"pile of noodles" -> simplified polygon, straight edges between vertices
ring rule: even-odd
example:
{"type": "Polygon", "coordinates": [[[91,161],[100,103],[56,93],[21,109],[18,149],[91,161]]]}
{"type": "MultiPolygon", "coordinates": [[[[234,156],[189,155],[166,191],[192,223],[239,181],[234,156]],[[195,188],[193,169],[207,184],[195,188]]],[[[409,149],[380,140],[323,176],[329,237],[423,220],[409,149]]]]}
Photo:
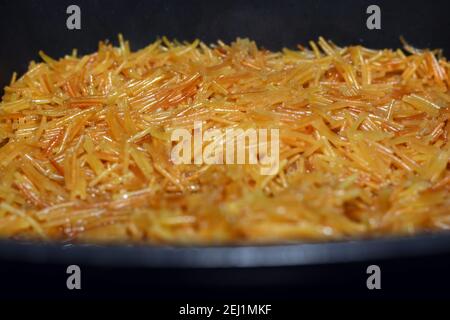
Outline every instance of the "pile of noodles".
{"type": "Polygon", "coordinates": [[[271,52],[246,39],[240,39],[228,45],[221,42],[208,46],[197,40],[192,43],[171,42],[164,38],[139,51],[131,52],[128,42],[119,37],[120,47],[101,42],[96,53],[79,57],[76,52],[57,61],[40,52],[43,63],[31,62],[27,73],[18,79],[14,74],[0,105],[0,236],[11,238],[34,238],[89,241],[149,241],[159,243],[221,243],[233,241],[273,241],[314,239],[318,240],[412,233],[450,228],[450,125],[449,62],[436,51],[414,49],[406,45],[404,50],[373,50],[358,46],[340,47],[321,38],[296,51],[271,52]],[[174,165],[170,158],[172,131],[177,128],[193,128],[194,121],[203,121],[203,128],[278,128],[280,140],[280,166],[276,175],[261,175],[259,165],[174,165]]]}

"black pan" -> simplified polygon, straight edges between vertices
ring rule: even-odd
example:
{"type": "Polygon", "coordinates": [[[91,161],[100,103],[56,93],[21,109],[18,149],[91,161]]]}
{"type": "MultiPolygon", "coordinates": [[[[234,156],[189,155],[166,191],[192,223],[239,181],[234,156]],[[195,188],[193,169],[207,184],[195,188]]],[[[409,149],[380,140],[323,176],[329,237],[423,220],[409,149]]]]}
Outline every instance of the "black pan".
{"type": "MultiPolygon", "coordinates": [[[[446,271],[450,265],[450,232],[414,236],[347,240],[329,243],[294,243],[275,245],[247,245],[184,247],[133,245],[87,245],[0,241],[0,278],[12,294],[21,295],[25,292],[56,292],[62,287],[54,281],[56,273],[64,274],[64,265],[76,264],[89,268],[92,294],[112,294],[114,288],[132,288],[136,294],[155,296],[154,291],[145,289],[159,287],[159,297],[171,297],[187,290],[202,297],[204,287],[224,293],[231,288],[240,288],[232,294],[247,296],[257,288],[261,296],[276,292],[280,296],[292,296],[291,288],[307,288],[308,296],[324,295],[322,288],[332,288],[329,292],[345,292],[352,288],[358,294],[368,294],[365,286],[366,268],[371,262],[384,266],[391,283],[391,295],[412,293],[410,278],[415,276],[417,287],[429,290],[420,292],[448,293],[447,287],[450,283],[446,271]],[[115,287],[110,284],[111,277],[122,280],[115,287]]],[[[450,5],[449,1],[376,1],[381,10],[381,30],[368,30],[366,26],[367,8],[373,1],[292,0],[264,1],[164,1],[160,0],[146,1],[135,0],[113,1],[81,0],[75,1],[0,1],[0,88],[8,83],[13,71],[26,72],[28,60],[39,60],[37,52],[42,49],[51,56],[59,57],[78,47],[81,54],[95,51],[99,40],[109,39],[115,43],[119,31],[130,41],[133,49],[140,48],[164,35],[181,40],[201,39],[208,43],[219,39],[228,42],[238,37],[250,37],[266,48],[275,50],[307,43],[308,40],[323,36],[343,45],[359,43],[372,48],[400,47],[400,35],[416,47],[442,48],[447,56],[450,51],[450,20],[448,16],[450,5]],[[66,25],[66,8],[75,2],[81,9],[81,30],[67,30],[66,25]]],[[[306,291],[296,290],[295,296],[306,296],[306,291]]]]}

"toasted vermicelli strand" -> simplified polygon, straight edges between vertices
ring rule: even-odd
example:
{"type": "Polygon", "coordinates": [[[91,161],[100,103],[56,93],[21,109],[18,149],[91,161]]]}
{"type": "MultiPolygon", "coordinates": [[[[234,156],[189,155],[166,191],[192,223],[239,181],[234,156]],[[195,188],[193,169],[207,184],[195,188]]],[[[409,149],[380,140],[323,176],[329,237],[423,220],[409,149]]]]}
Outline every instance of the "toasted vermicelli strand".
{"type": "MultiPolygon", "coordinates": [[[[405,50],[373,50],[358,46],[340,47],[322,38],[305,48],[275,52],[259,48],[249,39],[238,39],[229,45],[222,42],[209,46],[198,40],[181,43],[163,38],[138,51],[132,51],[121,35],[118,47],[100,41],[98,52],[79,57],[76,52],[57,60],[40,51],[42,63],[31,62],[27,73],[20,77],[14,72],[0,104],[0,237],[90,241],[148,241],[158,243],[221,243],[240,241],[318,240],[393,234],[406,234],[450,228],[450,125],[449,62],[434,51],[415,49],[405,43],[405,50]],[[279,165],[274,175],[261,175],[261,164],[175,164],[170,156],[173,145],[170,134],[179,128],[194,132],[194,124],[200,122],[203,129],[279,129],[279,165]]],[[[199,152],[195,147],[191,156],[193,160],[199,152]]]]}

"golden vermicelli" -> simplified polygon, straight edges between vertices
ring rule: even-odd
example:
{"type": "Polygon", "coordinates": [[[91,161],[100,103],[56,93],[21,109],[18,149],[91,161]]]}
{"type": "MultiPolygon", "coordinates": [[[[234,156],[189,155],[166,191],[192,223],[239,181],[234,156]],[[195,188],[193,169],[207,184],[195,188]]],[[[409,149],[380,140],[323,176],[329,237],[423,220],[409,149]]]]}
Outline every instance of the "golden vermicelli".
{"type": "Polygon", "coordinates": [[[192,43],[171,42],[164,38],[137,52],[130,51],[129,44],[119,36],[120,47],[100,43],[98,52],[80,57],[76,52],[57,61],[40,52],[44,63],[31,62],[27,73],[7,86],[0,107],[0,237],[94,241],[148,241],[158,243],[223,243],[233,241],[277,241],[405,234],[450,228],[450,123],[449,62],[436,51],[414,49],[406,45],[406,50],[372,50],[359,46],[339,47],[321,38],[306,48],[274,52],[258,48],[254,42],[240,38],[229,46],[221,42],[208,46],[197,40],[192,43]],[[195,121],[202,121],[203,128],[278,128],[280,144],[278,172],[274,175],[260,175],[259,164],[226,165],[186,164],[175,165],[170,157],[172,147],[171,134],[177,127],[192,130],[195,121]]]}

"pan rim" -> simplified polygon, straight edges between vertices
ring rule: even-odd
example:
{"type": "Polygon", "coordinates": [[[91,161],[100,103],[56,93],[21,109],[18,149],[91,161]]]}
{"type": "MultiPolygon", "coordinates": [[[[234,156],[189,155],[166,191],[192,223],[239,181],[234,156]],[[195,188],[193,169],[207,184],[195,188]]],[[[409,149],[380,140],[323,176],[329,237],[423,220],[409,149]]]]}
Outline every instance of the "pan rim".
{"type": "Polygon", "coordinates": [[[100,267],[117,268],[173,268],[177,269],[204,268],[244,268],[267,267],[288,267],[385,260],[400,258],[407,258],[446,254],[450,254],[450,231],[436,232],[411,236],[393,236],[368,239],[347,239],[330,242],[299,242],[272,244],[197,245],[187,246],[137,244],[69,244],[53,242],[48,243],[32,241],[0,240],[0,261],[6,261],[22,263],[55,264],[75,264],[100,267]]]}

